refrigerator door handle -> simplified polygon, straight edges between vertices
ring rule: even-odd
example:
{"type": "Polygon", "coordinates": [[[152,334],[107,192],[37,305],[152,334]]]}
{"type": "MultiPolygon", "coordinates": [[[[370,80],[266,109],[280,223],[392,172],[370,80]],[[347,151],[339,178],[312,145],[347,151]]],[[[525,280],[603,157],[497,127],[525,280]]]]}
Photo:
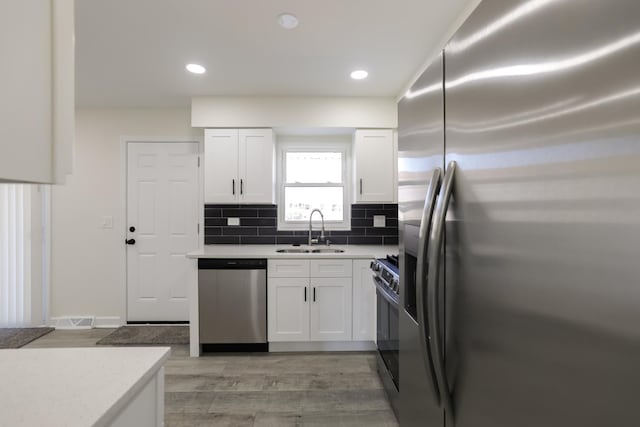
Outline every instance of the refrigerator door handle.
{"type": "Polygon", "coordinates": [[[428,275],[427,282],[428,300],[429,305],[428,310],[429,321],[432,338],[429,342],[432,346],[432,352],[438,384],[441,391],[440,396],[446,412],[453,418],[453,404],[445,369],[443,353],[444,343],[441,331],[440,312],[440,282],[439,278],[440,268],[440,257],[443,241],[445,219],[453,189],[454,177],[456,169],[456,161],[451,161],[448,165],[442,184],[439,198],[433,216],[433,225],[429,239],[428,250],[428,275]]]}
{"type": "Polygon", "coordinates": [[[440,390],[434,376],[433,360],[430,351],[431,344],[427,344],[429,339],[428,328],[428,310],[425,309],[428,290],[425,289],[428,283],[426,279],[428,271],[427,256],[428,252],[427,248],[432,222],[433,213],[440,184],[442,172],[441,168],[436,168],[433,172],[426,194],[420,225],[416,272],[416,288],[417,318],[419,330],[421,355],[424,362],[427,374],[431,380],[430,384],[438,405],[440,405],[440,390]]]}

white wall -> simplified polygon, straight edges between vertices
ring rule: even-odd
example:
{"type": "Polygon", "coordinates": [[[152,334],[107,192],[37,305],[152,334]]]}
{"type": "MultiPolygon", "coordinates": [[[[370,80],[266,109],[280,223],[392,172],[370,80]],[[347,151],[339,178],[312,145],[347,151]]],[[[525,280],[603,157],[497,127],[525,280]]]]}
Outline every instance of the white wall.
{"type": "Polygon", "coordinates": [[[179,109],[156,109],[140,110],[118,109],[81,109],[76,112],[76,137],[74,174],[68,177],[65,185],[53,187],[51,224],[52,234],[50,314],[52,318],[90,315],[97,316],[97,325],[118,324],[125,321],[126,290],[124,281],[125,273],[125,235],[124,152],[121,142],[122,137],[161,138],[202,140],[202,130],[192,128],[189,108],[179,109]],[[113,216],[113,229],[100,228],[104,216],[113,216]]]}

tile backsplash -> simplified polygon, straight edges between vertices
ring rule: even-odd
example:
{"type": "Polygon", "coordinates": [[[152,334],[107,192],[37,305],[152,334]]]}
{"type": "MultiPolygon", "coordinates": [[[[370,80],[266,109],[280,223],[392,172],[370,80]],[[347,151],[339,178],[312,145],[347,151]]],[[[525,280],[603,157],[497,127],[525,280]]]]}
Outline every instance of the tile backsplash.
{"type": "MultiPolygon", "coordinates": [[[[264,205],[230,205],[206,204],[205,209],[205,244],[307,244],[308,230],[282,231],[277,231],[277,206],[268,204],[264,205]],[[240,226],[227,226],[228,218],[239,218],[240,226]]],[[[326,235],[332,244],[348,244],[393,245],[398,243],[398,225],[397,204],[356,204],[351,206],[351,230],[345,231],[326,231],[326,235]],[[385,215],[385,227],[373,227],[374,215],[385,215]]],[[[319,231],[318,227],[314,226],[313,236],[317,238],[319,231]]]]}

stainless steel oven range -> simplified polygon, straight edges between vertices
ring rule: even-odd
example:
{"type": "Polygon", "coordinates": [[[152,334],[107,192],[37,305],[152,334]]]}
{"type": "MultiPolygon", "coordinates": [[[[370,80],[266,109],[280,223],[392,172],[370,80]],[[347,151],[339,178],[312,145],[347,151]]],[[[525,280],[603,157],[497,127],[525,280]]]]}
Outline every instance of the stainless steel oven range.
{"type": "Polygon", "coordinates": [[[370,267],[373,272],[373,278],[376,289],[376,313],[377,325],[376,332],[378,371],[392,407],[398,417],[397,402],[399,386],[399,282],[398,255],[387,255],[387,257],[372,261],[370,267]]]}

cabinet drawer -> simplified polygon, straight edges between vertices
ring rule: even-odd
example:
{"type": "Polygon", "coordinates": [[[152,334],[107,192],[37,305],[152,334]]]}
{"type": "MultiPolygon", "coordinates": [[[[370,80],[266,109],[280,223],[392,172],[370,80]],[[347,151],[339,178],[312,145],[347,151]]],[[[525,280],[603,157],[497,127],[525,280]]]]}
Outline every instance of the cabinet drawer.
{"type": "Polygon", "coordinates": [[[310,267],[310,260],[290,259],[268,259],[268,277],[309,277],[310,267]]]}
{"type": "Polygon", "coordinates": [[[352,277],[352,259],[324,259],[322,260],[310,260],[310,277],[352,277]]]}

